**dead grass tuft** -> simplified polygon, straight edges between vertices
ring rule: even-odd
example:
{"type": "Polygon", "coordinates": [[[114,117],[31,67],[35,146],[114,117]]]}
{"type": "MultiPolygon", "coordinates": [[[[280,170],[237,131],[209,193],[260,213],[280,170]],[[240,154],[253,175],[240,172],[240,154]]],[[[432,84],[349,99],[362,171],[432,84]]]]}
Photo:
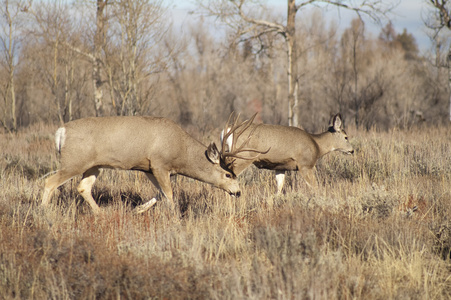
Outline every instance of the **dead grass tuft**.
{"type": "Polygon", "coordinates": [[[283,195],[273,196],[276,188],[273,172],[250,168],[239,179],[244,191],[241,198],[232,198],[221,191],[203,183],[180,177],[173,179],[174,195],[178,205],[177,213],[172,212],[167,204],[159,203],[148,213],[139,216],[133,213],[134,207],[156,195],[156,190],[145,177],[135,172],[103,171],[94,188],[94,196],[104,212],[95,217],[77,193],[78,177],[59,188],[48,210],[39,206],[43,185],[42,175],[57,168],[57,158],[53,151],[52,128],[40,127],[21,132],[17,136],[1,135],[2,155],[0,162],[0,293],[4,299],[80,299],[84,298],[169,299],[212,299],[219,298],[248,299],[404,299],[449,299],[451,295],[451,205],[451,168],[450,157],[451,133],[449,128],[427,128],[407,131],[375,132],[349,132],[357,152],[353,157],[334,154],[324,157],[318,166],[318,175],[321,186],[318,191],[309,190],[297,172],[289,174],[283,195]]]}

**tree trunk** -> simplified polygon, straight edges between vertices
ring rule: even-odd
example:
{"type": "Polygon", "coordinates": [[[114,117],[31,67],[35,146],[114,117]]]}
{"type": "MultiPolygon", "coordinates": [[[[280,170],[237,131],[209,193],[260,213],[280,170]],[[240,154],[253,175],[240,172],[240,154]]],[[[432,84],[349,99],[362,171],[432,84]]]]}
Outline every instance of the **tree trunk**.
{"type": "Polygon", "coordinates": [[[65,78],[64,97],[64,120],[67,122],[72,120],[72,101],[70,93],[70,84],[73,80],[73,63],[71,60],[70,65],[71,63],[70,69],[68,64],[66,64],[65,69],[65,78]]]}
{"type": "Polygon", "coordinates": [[[286,31],[287,53],[288,67],[287,71],[288,89],[288,125],[297,127],[299,124],[298,110],[297,107],[298,103],[296,94],[298,89],[298,84],[297,79],[298,75],[297,68],[297,61],[296,56],[297,54],[296,41],[295,19],[297,11],[295,0],[288,0],[288,5],[287,22],[286,31]]]}
{"type": "Polygon", "coordinates": [[[93,71],[92,78],[93,76],[94,97],[94,101],[96,116],[100,116],[103,115],[103,93],[102,88],[103,82],[101,78],[101,55],[102,47],[104,43],[105,33],[105,27],[104,8],[106,7],[108,0],[97,0],[96,25],[96,30],[94,40],[94,52],[93,71]]]}
{"type": "Polygon", "coordinates": [[[53,64],[52,85],[52,92],[54,96],[54,100],[57,107],[57,112],[58,118],[60,125],[64,125],[64,119],[62,110],[60,100],[58,96],[58,65],[58,51],[59,43],[58,41],[59,39],[58,34],[53,45],[54,46],[53,59],[53,64]]]}
{"type": "Polygon", "coordinates": [[[449,89],[450,103],[450,112],[449,110],[450,118],[450,122],[451,120],[451,45],[450,45],[448,53],[448,58],[447,56],[448,64],[448,85],[449,89]]]}
{"type": "Polygon", "coordinates": [[[14,76],[14,69],[12,69],[12,71],[10,79],[10,83],[11,101],[11,108],[12,124],[12,128],[14,132],[17,132],[17,126],[16,107],[15,87],[14,76]]]}
{"type": "Polygon", "coordinates": [[[13,39],[13,24],[9,13],[8,6],[7,2],[7,12],[9,31],[8,59],[9,79],[9,92],[11,99],[11,111],[12,129],[15,133],[17,130],[16,106],[15,87],[14,77],[15,67],[14,62],[13,39]]]}
{"type": "Polygon", "coordinates": [[[358,130],[360,123],[360,103],[358,93],[358,79],[357,60],[357,41],[354,41],[352,51],[352,64],[353,68],[354,84],[353,94],[354,99],[355,111],[355,125],[358,130]]]}

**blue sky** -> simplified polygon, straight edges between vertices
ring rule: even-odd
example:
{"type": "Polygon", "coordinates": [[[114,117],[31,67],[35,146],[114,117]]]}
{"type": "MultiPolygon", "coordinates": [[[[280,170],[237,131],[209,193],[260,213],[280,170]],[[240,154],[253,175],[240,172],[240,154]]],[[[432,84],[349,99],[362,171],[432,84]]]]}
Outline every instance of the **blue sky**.
{"type": "MultiPolygon", "coordinates": [[[[430,7],[427,4],[428,0],[400,0],[398,5],[390,16],[393,25],[397,33],[402,33],[405,27],[409,33],[414,35],[421,52],[429,50],[431,43],[429,38],[426,32],[426,28],[424,24],[424,20],[430,7]]],[[[190,1],[174,1],[171,9],[174,16],[174,26],[181,27],[191,19],[198,16],[187,13],[191,10],[195,7],[190,1]]],[[[326,12],[332,18],[339,22],[341,28],[349,27],[350,21],[357,16],[354,12],[343,10],[338,13],[336,9],[326,12]]],[[[267,0],[266,3],[274,7],[275,12],[280,11],[280,14],[286,14],[287,0],[267,0]]],[[[367,29],[374,37],[379,34],[381,27],[373,23],[369,19],[365,20],[367,29]]],[[[387,23],[384,20],[384,25],[387,23]]]]}
{"type": "MultiPolygon", "coordinates": [[[[431,42],[427,34],[427,29],[424,24],[424,20],[427,16],[427,12],[430,10],[430,6],[426,5],[429,0],[400,0],[398,5],[389,16],[392,23],[397,33],[402,33],[404,29],[414,36],[421,51],[425,51],[429,49],[431,42]]],[[[354,12],[341,10],[341,26],[348,27],[352,19],[357,16],[354,12]]],[[[365,19],[366,27],[373,35],[378,36],[381,30],[380,26],[371,22],[369,19],[365,19]]],[[[335,13],[335,18],[339,18],[336,11],[332,11],[329,13],[335,13]]],[[[387,21],[383,21],[385,26],[387,21]]]]}
{"type": "MultiPolygon", "coordinates": [[[[428,50],[431,44],[431,42],[426,32],[426,26],[424,25],[424,21],[430,8],[427,4],[428,0],[402,0],[399,4],[395,9],[393,14],[391,17],[391,21],[397,33],[402,33],[405,28],[409,33],[413,34],[417,41],[419,48],[423,51],[428,50]]],[[[380,28],[374,25],[370,25],[372,31],[380,32],[380,28]]]]}

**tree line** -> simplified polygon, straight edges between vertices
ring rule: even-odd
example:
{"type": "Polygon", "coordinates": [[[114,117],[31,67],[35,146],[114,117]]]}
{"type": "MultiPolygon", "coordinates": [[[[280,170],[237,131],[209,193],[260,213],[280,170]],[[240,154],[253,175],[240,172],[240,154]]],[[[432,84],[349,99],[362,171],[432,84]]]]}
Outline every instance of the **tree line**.
{"type": "MultiPolygon", "coordinates": [[[[0,124],[4,131],[11,132],[38,122],[61,123],[88,116],[123,115],[158,115],[168,117],[183,125],[205,130],[218,127],[233,110],[249,116],[259,111],[259,120],[269,123],[302,126],[309,130],[320,130],[316,126],[324,124],[334,112],[341,112],[347,123],[364,129],[404,127],[422,123],[441,124],[448,122],[449,102],[447,43],[433,38],[433,50],[420,54],[414,37],[407,30],[396,32],[388,17],[392,8],[390,0],[383,6],[352,6],[355,1],[287,1],[288,14],[285,18],[274,13],[270,6],[253,1],[200,1],[194,10],[194,21],[184,23],[182,30],[174,26],[170,6],[163,0],[127,0],[63,1],[1,0],[0,124]],[[330,5],[356,11],[356,16],[344,31],[339,31],[336,20],[326,18],[324,12],[330,5]],[[362,14],[385,24],[376,37],[368,32],[362,14]],[[211,17],[224,26],[219,34],[211,17]],[[326,6],[312,7],[317,2],[326,6]]],[[[363,1],[375,4],[385,1],[363,1]]]]}

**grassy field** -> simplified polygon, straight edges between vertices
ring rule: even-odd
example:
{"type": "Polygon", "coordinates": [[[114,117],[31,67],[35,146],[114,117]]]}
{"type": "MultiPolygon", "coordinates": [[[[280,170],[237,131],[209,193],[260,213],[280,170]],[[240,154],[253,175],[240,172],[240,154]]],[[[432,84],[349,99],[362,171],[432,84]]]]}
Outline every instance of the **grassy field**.
{"type": "Polygon", "coordinates": [[[13,136],[0,134],[0,299],[328,299],[451,299],[451,128],[427,128],[384,132],[347,130],[356,152],[353,157],[332,152],[318,163],[319,191],[309,190],[299,174],[289,174],[283,196],[272,196],[276,188],[273,173],[250,168],[239,177],[244,193],[238,200],[206,184],[181,177],[173,179],[174,197],[179,204],[176,215],[165,203],[159,203],[148,213],[139,216],[133,213],[134,206],[154,196],[156,190],[141,173],[104,170],[94,188],[94,195],[104,212],[96,218],[77,193],[78,177],[62,186],[53,198],[51,208],[44,210],[39,206],[44,181],[41,176],[59,167],[53,144],[53,134],[56,127],[36,126],[13,136]]]}

